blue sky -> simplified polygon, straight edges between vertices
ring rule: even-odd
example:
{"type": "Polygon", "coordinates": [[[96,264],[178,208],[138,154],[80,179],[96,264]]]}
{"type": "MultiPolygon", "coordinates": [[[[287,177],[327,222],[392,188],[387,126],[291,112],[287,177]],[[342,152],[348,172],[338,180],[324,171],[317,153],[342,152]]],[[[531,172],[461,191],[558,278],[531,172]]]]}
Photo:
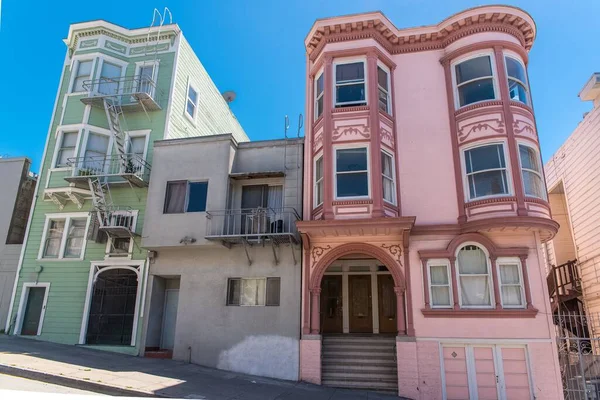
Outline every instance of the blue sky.
{"type": "MultiPolygon", "coordinates": [[[[96,19],[104,19],[129,28],[147,26],[151,22],[153,8],[169,7],[188,40],[220,90],[235,90],[238,96],[231,107],[252,140],[283,137],[284,115],[289,114],[291,122],[290,130],[295,134],[298,113],[304,113],[305,77],[305,61],[303,41],[315,19],[324,17],[377,10],[381,10],[399,28],[434,24],[463,9],[479,5],[498,3],[478,0],[355,0],[333,1],[311,0],[171,0],[161,1],[106,0],[99,3],[65,0],[59,3],[42,1],[3,0],[0,36],[2,91],[0,98],[0,155],[18,156],[27,155],[33,160],[35,170],[39,168],[66,49],[62,41],[67,34],[70,23],[96,19]]],[[[582,113],[591,109],[591,103],[582,103],[576,95],[593,72],[600,70],[600,53],[597,46],[597,17],[600,13],[600,0],[530,0],[505,2],[523,8],[534,17],[538,30],[537,39],[531,52],[529,70],[534,104],[544,159],[548,159],[582,119],[582,113]]]]}

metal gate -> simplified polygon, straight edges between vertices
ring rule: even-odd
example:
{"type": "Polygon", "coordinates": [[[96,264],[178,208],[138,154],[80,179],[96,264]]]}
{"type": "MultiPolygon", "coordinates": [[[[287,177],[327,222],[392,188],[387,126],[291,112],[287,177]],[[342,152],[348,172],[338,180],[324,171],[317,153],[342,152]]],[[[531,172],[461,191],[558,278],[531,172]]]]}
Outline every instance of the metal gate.
{"type": "Polygon", "coordinates": [[[600,315],[596,314],[591,315],[560,312],[554,315],[559,361],[565,400],[600,400],[600,338],[597,334],[600,330],[599,319],[600,315]]]}

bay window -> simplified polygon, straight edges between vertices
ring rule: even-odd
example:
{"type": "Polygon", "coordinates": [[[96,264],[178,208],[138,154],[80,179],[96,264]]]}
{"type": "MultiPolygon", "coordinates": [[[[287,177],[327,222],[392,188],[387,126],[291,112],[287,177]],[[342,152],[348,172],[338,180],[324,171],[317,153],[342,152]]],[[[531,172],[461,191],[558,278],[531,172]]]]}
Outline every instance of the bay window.
{"type": "Polygon", "coordinates": [[[437,262],[433,261],[428,262],[428,266],[430,298],[431,307],[436,308],[451,308],[451,284],[449,264],[446,261],[442,260],[437,262]]]}
{"type": "Polygon", "coordinates": [[[314,180],[315,178],[314,199],[315,207],[321,205],[323,202],[323,190],[324,186],[323,179],[323,157],[321,156],[315,161],[315,173],[314,180]]]}
{"type": "Polygon", "coordinates": [[[471,200],[483,197],[509,194],[509,188],[503,144],[490,144],[464,150],[464,159],[469,198],[471,200]]]}
{"type": "Polygon", "coordinates": [[[280,302],[280,289],[281,283],[279,277],[271,277],[267,278],[232,278],[228,279],[227,288],[227,300],[226,304],[229,306],[279,306],[280,302]]]}
{"type": "Polygon", "coordinates": [[[322,72],[318,77],[315,82],[315,103],[314,107],[315,119],[316,120],[321,116],[323,112],[324,92],[324,76],[322,72]]]}
{"type": "Polygon", "coordinates": [[[69,159],[75,157],[75,151],[77,143],[78,132],[62,132],[60,146],[57,151],[57,154],[55,163],[55,167],[67,167],[68,165],[69,159]]]}
{"type": "Polygon", "coordinates": [[[515,58],[507,56],[505,59],[506,67],[509,92],[509,98],[512,100],[521,102],[525,104],[529,104],[527,79],[525,69],[522,63],[515,58]]]}
{"type": "Polygon", "coordinates": [[[494,76],[492,64],[492,59],[490,55],[483,55],[468,59],[459,63],[454,66],[455,81],[458,107],[462,107],[474,103],[487,100],[492,100],[496,98],[494,86],[494,76]]]}
{"type": "Polygon", "coordinates": [[[498,271],[500,291],[502,302],[502,306],[506,308],[520,308],[524,306],[523,297],[523,288],[521,268],[520,262],[516,258],[515,260],[507,259],[498,259],[498,271]]]}
{"type": "Polygon", "coordinates": [[[122,66],[114,64],[109,62],[103,61],[100,73],[100,80],[98,90],[99,94],[110,95],[115,95],[119,94],[119,82],[121,77],[122,71],[122,66]]]}
{"type": "Polygon", "coordinates": [[[383,67],[377,66],[378,82],[378,105],[379,109],[391,115],[389,87],[390,89],[389,75],[387,71],[382,68],[383,67]]]}
{"type": "Polygon", "coordinates": [[[354,148],[336,149],[336,169],[335,173],[336,179],[336,198],[367,197],[369,194],[368,163],[366,146],[361,148],[354,148]]]}
{"type": "Polygon", "coordinates": [[[381,153],[382,169],[382,173],[383,199],[390,203],[395,204],[395,191],[394,168],[394,160],[392,156],[383,150],[381,153]]]}
{"type": "Polygon", "coordinates": [[[365,63],[361,61],[342,64],[335,64],[335,108],[343,107],[367,105],[366,96],[365,69],[365,63]]]}
{"type": "Polygon", "coordinates": [[[80,258],[84,239],[85,235],[86,219],[71,219],[70,222],[69,228],[67,232],[66,244],[64,254],[64,258],[80,258]]]}
{"type": "Polygon", "coordinates": [[[458,252],[457,261],[458,282],[460,297],[460,304],[464,307],[491,307],[492,303],[491,298],[492,289],[489,265],[485,252],[477,246],[473,245],[466,245],[458,252]]]}
{"type": "Polygon", "coordinates": [[[94,133],[90,132],[88,135],[84,156],[84,168],[90,169],[96,171],[103,171],[106,166],[106,157],[109,150],[110,136],[102,134],[94,133]]]}
{"type": "Polygon", "coordinates": [[[547,197],[545,186],[542,174],[542,167],[540,158],[537,151],[532,147],[520,144],[519,149],[522,176],[525,194],[529,196],[540,198],[545,200],[547,197]]]}
{"type": "Polygon", "coordinates": [[[43,258],[58,258],[59,256],[61,244],[62,239],[65,225],[65,219],[61,220],[51,220],[49,221],[44,242],[43,258]]]}
{"type": "Polygon", "coordinates": [[[93,60],[87,60],[83,61],[77,61],[77,68],[73,82],[73,85],[70,92],[83,92],[87,90],[84,87],[84,82],[91,80],[91,77],[93,60]]]}

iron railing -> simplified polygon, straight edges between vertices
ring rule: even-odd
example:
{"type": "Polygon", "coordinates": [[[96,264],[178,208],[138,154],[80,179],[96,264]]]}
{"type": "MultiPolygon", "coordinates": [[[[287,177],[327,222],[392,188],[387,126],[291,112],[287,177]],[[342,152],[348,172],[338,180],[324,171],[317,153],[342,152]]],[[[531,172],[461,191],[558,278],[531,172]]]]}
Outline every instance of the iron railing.
{"type": "Polygon", "coordinates": [[[67,163],[72,169],[71,177],[111,177],[109,176],[121,177],[130,180],[134,177],[148,185],[151,169],[150,165],[141,155],[130,153],[132,154],[114,154],[103,156],[91,156],[68,158],[67,163]]]}
{"type": "Polygon", "coordinates": [[[118,97],[120,100],[120,105],[125,106],[129,104],[134,104],[139,102],[140,98],[149,98],[154,100],[158,105],[161,102],[164,94],[162,90],[158,88],[155,81],[149,77],[144,75],[136,75],[132,76],[119,78],[101,78],[93,80],[87,80],[83,82],[82,87],[88,93],[88,97],[118,97]]]}
{"type": "Polygon", "coordinates": [[[299,215],[295,209],[291,207],[275,208],[266,207],[264,208],[251,208],[209,211],[206,213],[207,217],[206,239],[244,238],[248,240],[259,240],[271,238],[279,236],[285,236],[297,238],[298,232],[296,226],[296,221],[300,219],[299,215]]]}

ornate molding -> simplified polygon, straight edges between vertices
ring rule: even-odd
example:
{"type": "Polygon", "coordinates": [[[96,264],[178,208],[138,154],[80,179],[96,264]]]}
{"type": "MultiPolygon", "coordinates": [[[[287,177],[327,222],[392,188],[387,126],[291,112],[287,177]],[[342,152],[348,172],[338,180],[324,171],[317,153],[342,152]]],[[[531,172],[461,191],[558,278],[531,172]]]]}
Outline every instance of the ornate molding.
{"type": "Polygon", "coordinates": [[[464,141],[468,138],[470,134],[484,130],[490,129],[497,133],[505,133],[504,126],[504,122],[499,118],[484,119],[486,120],[477,121],[465,124],[458,130],[458,138],[460,142],[464,141]],[[490,123],[495,123],[497,127],[493,127],[490,123]],[[465,131],[466,127],[471,127],[466,132],[465,131]]]}
{"type": "Polygon", "coordinates": [[[72,192],[73,191],[69,191],[65,193],[71,201],[77,205],[78,209],[81,209],[83,206],[85,200],[84,200],[82,196],[72,192]]]}
{"type": "Polygon", "coordinates": [[[535,136],[535,130],[533,126],[529,123],[525,121],[521,120],[516,120],[516,118],[513,122],[513,130],[515,134],[520,134],[524,132],[531,134],[535,136]],[[523,125],[520,129],[519,126],[521,124],[523,125]]]}
{"type": "Polygon", "coordinates": [[[385,140],[389,140],[389,141],[393,147],[394,144],[396,142],[394,141],[394,137],[392,133],[383,127],[380,127],[380,137],[382,141],[385,140]]]}
{"type": "Polygon", "coordinates": [[[332,140],[339,140],[343,136],[351,134],[358,134],[366,139],[370,139],[370,130],[368,125],[348,125],[350,126],[345,126],[333,129],[332,134],[332,140]],[[364,128],[362,131],[358,128],[362,127],[364,128]]]}
{"type": "Polygon", "coordinates": [[[336,206],[341,205],[364,205],[373,204],[373,200],[368,199],[370,200],[344,200],[334,201],[333,200],[332,205],[336,206]]]}
{"type": "Polygon", "coordinates": [[[319,246],[314,246],[311,251],[311,255],[313,262],[313,268],[318,260],[320,259],[325,252],[330,250],[333,248],[329,245],[323,247],[319,246]]]}
{"type": "Polygon", "coordinates": [[[58,206],[59,210],[63,210],[65,204],[64,200],[61,199],[53,193],[48,193],[47,195],[52,202],[56,205],[58,206]]]}
{"type": "Polygon", "coordinates": [[[344,107],[336,108],[332,109],[332,113],[352,112],[357,111],[366,111],[370,110],[368,104],[363,106],[348,107],[344,107]]]}
{"type": "Polygon", "coordinates": [[[469,105],[461,108],[455,111],[455,116],[458,117],[458,116],[473,110],[486,107],[497,106],[502,106],[503,102],[500,100],[492,100],[488,101],[485,101],[469,105]]]}
{"type": "Polygon", "coordinates": [[[381,247],[389,252],[391,256],[395,258],[398,263],[401,267],[403,266],[402,259],[403,250],[402,252],[402,246],[398,244],[387,245],[385,244],[381,244],[381,247]]]}
{"type": "Polygon", "coordinates": [[[498,197],[480,200],[473,201],[466,203],[465,204],[465,208],[496,203],[516,202],[517,200],[516,196],[504,196],[502,197],[498,197]]]}

